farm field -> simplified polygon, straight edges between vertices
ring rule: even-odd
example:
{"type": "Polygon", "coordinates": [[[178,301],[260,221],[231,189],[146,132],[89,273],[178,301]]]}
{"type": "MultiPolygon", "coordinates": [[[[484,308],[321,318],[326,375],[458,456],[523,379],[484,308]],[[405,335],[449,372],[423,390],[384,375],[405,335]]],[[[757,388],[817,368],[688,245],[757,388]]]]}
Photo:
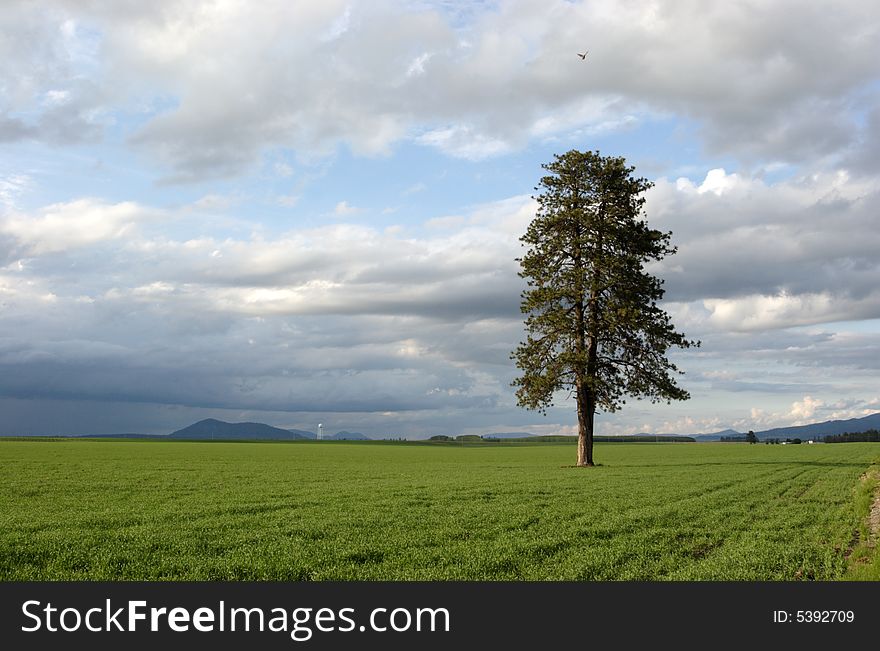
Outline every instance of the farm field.
{"type": "Polygon", "coordinates": [[[250,443],[54,440],[1,440],[0,445],[0,580],[33,580],[838,580],[848,577],[847,554],[867,512],[866,494],[859,494],[860,476],[880,460],[880,443],[776,446],[735,444],[596,444],[597,469],[574,469],[572,444],[510,444],[477,446],[326,442],[250,443]]]}

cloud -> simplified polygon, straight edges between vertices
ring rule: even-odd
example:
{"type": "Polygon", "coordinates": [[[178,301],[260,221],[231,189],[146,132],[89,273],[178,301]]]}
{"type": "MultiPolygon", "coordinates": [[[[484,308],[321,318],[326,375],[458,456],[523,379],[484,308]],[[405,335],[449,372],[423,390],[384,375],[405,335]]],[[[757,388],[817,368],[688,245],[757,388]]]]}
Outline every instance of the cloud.
{"type": "MultiPolygon", "coordinates": [[[[521,254],[519,239],[536,210],[534,199],[521,195],[427,222],[420,232],[343,223],[296,229],[267,238],[258,232],[245,237],[187,236],[182,223],[176,236],[165,226],[193,213],[187,204],[176,213],[134,203],[81,199],[26,213],[10,212],[0,220],[9,263],[0,270],[0,301],[7,309],[0,321],[2,395],[59,400],[89,399],[184,405],[195,408],[317,412],[444,414],[453,421],[482,408],[488,423],[504,421],[503,410],[515,408],[509,384],[516,372],[508,356],[522,336],[516,257],[521,254]]],[[[709,170],[699,182],[659,180],[647,201],[652,225],[673,229],[680,252],[659,268],[674,299],[665,304],[678,328],[705,341],[695,353],[675,353],[696,396],[705,391],[785,397],[805,393],[825,402],[843,387],[827,375],[849,377],[848,393],[869,393],[876,366],[870,351],[880,346],[874,335],[823,329],[823,323],[875,317],[877,301],[871,278],[876,277],[869,205],[875,186],[863,180],[835,174],[770,183],[744,176],[709,170]],[[748,360],[748,370],[735,367],[736,359],[748,360]]],[[[781,407],[771,412],[777,424],[800,416],[781,407]]],[[[208,194],[203,205],[221,213],[230,207],[208,194]]],[[[556,413],[571,417],[563,404],[556,413]]]]}
{"type": "Polygon", "coordinates": [[[426,190],[428,186],[423,182],[418,182],[403,190],[401,193],[402,196],[408,196],[422,192],[426,190]]]}
{"type": "Polygon", "coordinates": [[[93,77],[98,54],[94,32],[70,16],[64,8],[50,5],[38,8],[26,2],[5,3],[0,22],[4,37],[0,45],[0,76],[3,80],[3,92],[0,96],[0,141],[40,140],[54,144],[70,144],[97,140],[102,131],[102,111],[107,98],[102,79],[93,77]]]}
{"type": "Polygon", "coordinates": [[[670,113],[691,119],[709,153],[759,161],[800,161],[851,153],[853,165],[871,168],[871,125],[863,120],[865,94],[877,80],[880,46],[874,37],[880,18],[867,2],[838,2],[831,17],[824,8],[783,0],[756,5],[695,3],[631,4],[602,0],[590,3],[519,1],[484,5],[465,11],[441,2],[380,2],[353,5],[337,0],[315,4],[162,1],[116,6],[55,1],[45,11],[28,3],[13,3],[9,24],[28,25],[8,47],[4,78],[11,80],[6,107],[0,107],[0,132],[7,138],[92,139],[114,114],[137,115],[129,141],[165,166],[167,182],[188,182],[237,174],[253,165],[264,151],[285,147],[307,155],[332,153],[341,143],[360,155],[387,155],[396,142],[412,140],[459,158],[479,160],[513,151],[533,139],[625,129],[670,113]],[[573,53],[590,46],[590,59],[583,63],[573,53]]]}
{"type": "Polygon", "coordinates": [[[357,208],[348,204],[347,201],[341,201],[336,204],[334,210],[334,214],[341,217],[350,216],[357,214],[360,210],[357,208]]]}
{"type": "MultiPolygon", "coordinates": [[[[716,195],[719,196],[736,187],[739,177],[735,174],[727,175],[724,169],[713,169],[708,172],[704,180],[696,190],[700,194],[707,192],[711,192],[716,195]]],[[[676,185],[680,189],[690,189],[689,182],[685,179],[679,179],[676,185]]]]}
{"type": "Polygon", "coordinates": [[[0,176],[0,205],[8,209],[14,208],[19,196],[30,186],[32,182],[31,178],[27,175],[18,173],[20,174],[12,174],[4,176],[0,176]]]}
{"type": "MultiPolygon", "coordinates": [[[[686,434],[711,433],[723,429],[723,422],[717,417],[695,418],[691,416],[683,416],[673,420],[666,420],[654,429],[657,433],[686,434]]],[[[641,432],[630,432],[634,434],[644,432],[644,430],[641,432]]]]}
{"type": "Polygon", "coordinates": [[[771,411],[754,407],[750,409],[749,416],[738,420],[734,422],[734,427],[740,431],[769,429],[804,425],[831,420],[844,420],[863,417],[877,412],[876,401],[860,399],[850,400],[839,400],[833,404],[829,404],[822,400],[805,394],[802,399],[792,402],[787,410],[771,411]]]}
{"type": "Polygon", "coordinates": [[[814,398],[810,396],[804,396],[802,401],[792,403],[788,417],[794,420],[794,425],[806,424],[810,422],[814,417],[818,408],[824,405],[823,401],[814,398]]]}
{"type": "Polygon", "coordinates": [[[300,195],[279,195],[276,199],[277,204],[286,208],[291,208],[295,207],[298,203],[300,199],[300,195]]]}
{"type": "Polygon", "coordinates": [[[862,302],[849,300],[844,297],[836,297],[827,292],[794,296],[783,292],[776,295],[755,295],[734,299],[705,299],[702,304],[709,310],[708,323],[721,330],[754,331],[864,318],[880,318],[880,295],[872,294],[862,302]]]}
{"type": "Polygon", "coordinates": [[[876,180],[852,177],[842,170],[791,178],[770,184],[759,178],[750,178],[717,170],[709,171],[702,182],[660,179],[646,197],[649,220],[657,228],[671,231],[679,252],[655,268],[666,278],[667,299],[687,305],[676,309],[701,326],[754,331],[814,323],[880,318],[880,295],[873,280],[880,271],[874,251],[880,246],[880,238],[873,227],[873,204],[880,196],[876,180]]]}
{"type": "Polygon", "coordinates": [[[106,240],[120,239],[129,234],[141,222],[158,219],[162,212],[157,210],[148,210],[133,202],[123,202],[116,204],[109,204],[93,199],[81,199],[75,201],[50,205],[38,216],[29,216],[15,213],[0,219],[0,234],[14,238],[21,249],[21,255],[29,256],[60,252],[88,246],[106,240]]]}
{"type": "Polygon", "coordinates": [[[416,240],[366,226],[338,225],[292,231],[276,239],[172,239],[150,219],[155,215],[174,216],[137,205],[81,200],[47,207],[31,217],[20,216],[2,221],[2,228],[29,257],[0,270],[0,302],[7,308],[0,317],[0,396],[52,401],[81,400],[180,405],[189,408],[351,413],[493,410],[508,398],[509,352],[519,334],[518,295],[520,289],[513,258],[514,241],[504,228],[517,202],[475,208],[466,229],[416,240]]]}
{"type": "Polygon", "coordinates": [[[222,211],[227,209],[239,200],[237,197],[227,195],[213,194],[209,194],[200,198],[191,204],[192,208],[201,211],[222,211]]]}
{"type": "Polygon", "coordinates": [[[431,130],[424,133],[417,138],[416,142],[423,145],[434,147],[451,156],[476,161],[488,158],[509,152],[512,148],[511,144],[505,140],[481,133],[470,125],[455,125],[431,130]]]}
{"type": "MultiPolygon", "coordinates": [[[[675,354],[703,406],[713,395],[766,396],[764,417],[780,424],[816,401],[813,417],[871,408],[880,348],[871,320],[880,317],[875,204],[878,200],[878,12],[869,2],[839,2],[833,10],[786,0],[762,3],[636,3],[515,0],[503,3],[392,2],[246,3],[239,0],[135,3],[6,2],[0,25],[9,36],[0,43],[0,140],[14,145],[0,183],[0,390],[56,403],[78,399],[177,404],[185,413],[314,414],[334,406],[376,426],[412,427],[438,417],[476,429],[511,422],[510,351],[522,335],[516,257],[536,204],[525,195],[470,207],[421,208],[419,225],[401,204],[391,226],[350,219],[359,208],[341,200],[350,190],[332,190],[315,203],[309,183],[353,155],[437,161],[432,152],[467,161],[458,167],[475,170],[525,148],[605,142],[610,134],[632,131],[614,144],[628,150],[630,139],[675,129],[676,148],[646,202],[651,226],[671,231],[679,253],[650,268],[666,279],[666,306],[679,329],[704,340],[704,349],[675,354]],[[105,197],[81,197],[64,182],[41,193],[40,184],[103,138],[116,150],[100,153],[113,186],[89,186],[105,197]],[[133,152],[159,182],[144,200],[135,177],[133,152]],[[208,183],[200,193],[169,185],[235,177],[236,186],[208,183]],[[46,143],[63,163],[46,161],[46,143]],[[587,62],[574,56],[589,47],[587,62]]],[[[704,416],[681,411],[685,420],[639,410],[626,420],[603,422],[622,431],[653,419],[672,427],[710,427],[704,416]]],[[[571,406],[551,412],[550,422],[517,411],[516,421],[551,430],[571,423],[571,406]]],[[[390,189],[381,207],[423,190],[420,173],[390,189]]],[[[718,403],[718,418],[729,423],[745,415],[718,403]]],[[[440,184],[421,196],[429,206],[440,184]]],[[[496,182],[519,173],[507,166],[496,182]]]]}
{"type": "Polygon", "coordinates": [[[867,110],[864,120],[864,124],[857,139],[844,159],[844,166],[858,173],[869,175],[880,172],[880,106],[876,106],[877,96],[871,97],[875,105],[867,110]]]}
{"type": "Polygon", "coordinates": [[[294,168],[288,164],[283,162],[276,162],[273,167],[273,171],[277,176],[285,178],[292,176],[294,173],[294,168]]]}

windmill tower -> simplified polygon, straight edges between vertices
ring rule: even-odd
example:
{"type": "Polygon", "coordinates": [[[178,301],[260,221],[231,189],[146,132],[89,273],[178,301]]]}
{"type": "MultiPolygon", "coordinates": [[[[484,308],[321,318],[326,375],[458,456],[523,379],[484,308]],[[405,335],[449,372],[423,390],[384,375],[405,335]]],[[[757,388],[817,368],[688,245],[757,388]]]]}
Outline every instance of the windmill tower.
{"type": "Polygon", "coordinates": [[[319,423],[318,426],[317,436],[317,440],[322,440],[323,438],[323,424],[319,423]]]}

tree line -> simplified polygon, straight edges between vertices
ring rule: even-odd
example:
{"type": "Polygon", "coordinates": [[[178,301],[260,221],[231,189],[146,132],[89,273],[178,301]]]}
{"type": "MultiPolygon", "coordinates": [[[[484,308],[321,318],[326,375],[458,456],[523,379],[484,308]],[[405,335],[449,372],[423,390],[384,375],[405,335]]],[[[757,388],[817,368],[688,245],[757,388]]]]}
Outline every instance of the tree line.
{"type": "Polygon", "coordinates": [[[828,435],[823,438],[824,442],[829,443],[865,442],[880,442],[880,430],[872,429],[863,432],[847,433],[836,435],[828,435]]]}

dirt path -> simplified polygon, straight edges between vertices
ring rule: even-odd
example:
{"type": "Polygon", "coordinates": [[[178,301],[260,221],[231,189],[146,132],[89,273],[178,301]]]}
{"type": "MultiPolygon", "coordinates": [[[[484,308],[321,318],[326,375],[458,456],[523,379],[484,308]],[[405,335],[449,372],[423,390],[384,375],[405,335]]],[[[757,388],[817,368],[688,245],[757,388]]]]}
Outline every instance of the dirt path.
{"type": "MultiPolygon", "coordinates": [[[[851,561],[851,557],[856,551],[859,548],[873,550],[877,545],[880,540],[880,484],[875,488],[874,498],[867,519],[867,524],[868,534],[866,539],[862,539],[859,530],[855,531],[852,539],[845,553],[845,558],[851,561]]],[[[880,477],[880,470],[871,469],[860,477],[860,481],[864,483],[880,477]]],[[[857,561],[857,563],[865,561],[864,557],[857,561]]]]}
{"type": "Polygon", "coordinates": [[[880,538],[880,486],[878,486],[869,516],[869,546],[874,547],[880,538]]]}
{"type": "MultiPolygon", "coordinates": [[[[880,539],[880,483],[878,483],[875,492],[873,501],[868,516],[868,538],[864,542],[869,548],[874,548],[880,539]]],[[[872,480],[880,480],[880,470],[873,469],[861,476],[861,481],[866,482],[872,480]]]]}

